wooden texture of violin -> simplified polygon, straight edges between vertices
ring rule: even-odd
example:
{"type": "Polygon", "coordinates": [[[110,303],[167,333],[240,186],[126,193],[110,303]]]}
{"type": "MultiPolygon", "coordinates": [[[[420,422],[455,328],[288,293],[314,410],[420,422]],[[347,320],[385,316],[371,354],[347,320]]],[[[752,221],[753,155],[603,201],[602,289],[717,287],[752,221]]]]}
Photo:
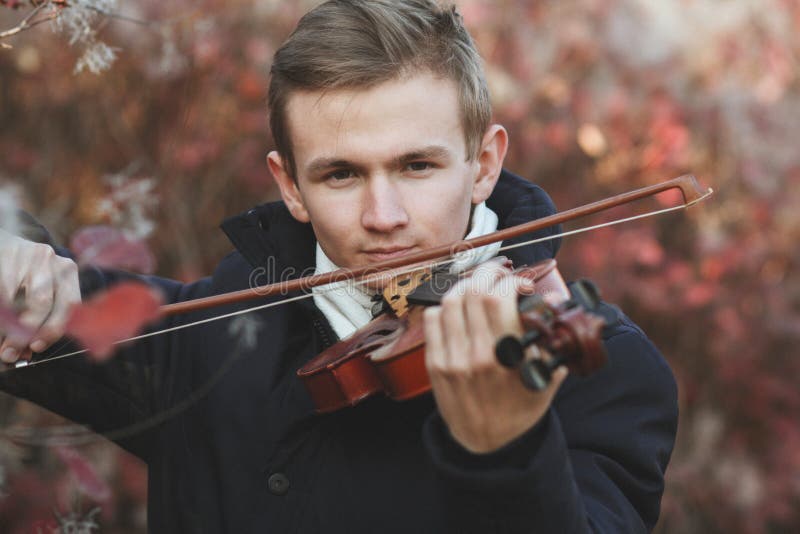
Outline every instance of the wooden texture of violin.
{"type": "Polygon", "coordinates": [[[545,345],[551,354],[556,365],[565,364],[571,372],[580,375],[590,374],[605,364],[607,357],[602,341],[602,330],[606,322],[601,316],[587,312],[573,301],[554,304],[544,301],[519,314],[525,331],[529,333],[535,332],[540,344],[545,345]]]}
{"type": "MultiPolygon", "coordinates": [[[[308,390],[318,413],[332,412],[358,403],[373,395],[384,394],[395,400],[405,400],[428,392],[431,388],[425,364],[423,321],[423,306],[414,305],[401,317],[383,314],[349,337],[331,346],[300,369],[297,374],[308,390]]],[[[551,259],[514,271],[516,275],[536,281],[535,291],[546,303],[555,306],[569,299],[569,291],[556,267],[556,261],[551,259]]],[[[561,343],[560,348],[580,350],[574,343],[570,326],[560,326],[551,338],[561,343]]],[[[521,314],[523,324],[531,318],[521,314]]]]}

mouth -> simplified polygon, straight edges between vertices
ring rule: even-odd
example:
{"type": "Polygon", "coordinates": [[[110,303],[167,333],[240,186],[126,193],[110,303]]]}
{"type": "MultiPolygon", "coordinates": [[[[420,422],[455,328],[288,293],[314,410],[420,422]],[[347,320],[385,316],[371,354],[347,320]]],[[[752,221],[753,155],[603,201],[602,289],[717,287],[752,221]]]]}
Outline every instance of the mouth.
{"type": "Polygon", "coordinates": [[[415,247],[383,247],[381,248],[377,248],[366,250],[363,252],[371,261],[381,261],[400,257],[409,254],[415,247]]]}

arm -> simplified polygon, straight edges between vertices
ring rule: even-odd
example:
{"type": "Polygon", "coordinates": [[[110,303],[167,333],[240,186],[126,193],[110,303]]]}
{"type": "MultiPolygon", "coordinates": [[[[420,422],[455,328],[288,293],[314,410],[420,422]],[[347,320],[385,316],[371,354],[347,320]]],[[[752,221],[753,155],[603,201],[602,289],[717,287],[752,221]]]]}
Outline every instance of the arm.
{"type": "MultiPolygon", "coordinates": [[[[677,422],[676,389],[671,372],[659,353],[641,332],[620,314],[620,321],[606,331],[605,339],[610,361],[601,370],[586,378],[568,378],[551,403],[546,396],[538,399],[528,392],[532,414],[544,404],[543,414],[534,423],[489,450],[480,450],[481,441],[470,441],[470,435],[490,435],[485,426],[459,431],[462,421],[480,421],[481,417],[452,417],[449,413],[457,409],[450,406],[443,410],[437,395],[440,411],[425,424],[424,439],[438,473],[447,516],[454,532],[642,532],[652,529],[657,519],[665,469],[673,444],[677,422]]],[[[486,397],[479,405],[490,418],[513,421],[515,416],[492,410],[493,399],[486,397]]],[[[503,396],[517,397],[510,381],[491,394],[502,401],[503,396]]],[[[468,412],[470,400],[467,393],[459,401],[468,412]]]]}
{"type": "MultiPolygon", "coordinates": [[[[123,349],[111,360],[103,364],[94,364],[81,355],[36,366],[13,370],[0,374],[0,389],[31,401],[100,432],[120,429],[141,421],[164,409],[157,400],[155,393],[166,387],[171,370],[176,364],[170,357],[181,342],[181,336],[154,336],[123,349]]],[[[31,340],[5,339],[3,344],[16,350],[16,355],[11,360],[24,356],[36,339],[44,340],[50,348],[33,346],[45,358],[73,351],[74,347],[61,339],[69,306],[84,296],[103,289],[119,281],[135,279],[159,289],[167,302],[176,302],[206,295],[210,284],[208,279],[186,285],[167,279],[94,269],[83,271],[79,279],[77,268],[70,259],[57,256],[49,245],[29,242],[6,234],[2,242],[3,255],[0,259],[3,299],[7,300],[25,286],[24,308],[30,312],[20,318],[37,332],[31,340]]],[[[144,433],[134,438],[121,440],[120,444],[141,457],[146,457],[149,446],[148,435],[144,433]]],[[[172,317],[153,325],[153,329],[165,328],[187,318],[172,317]]]]}

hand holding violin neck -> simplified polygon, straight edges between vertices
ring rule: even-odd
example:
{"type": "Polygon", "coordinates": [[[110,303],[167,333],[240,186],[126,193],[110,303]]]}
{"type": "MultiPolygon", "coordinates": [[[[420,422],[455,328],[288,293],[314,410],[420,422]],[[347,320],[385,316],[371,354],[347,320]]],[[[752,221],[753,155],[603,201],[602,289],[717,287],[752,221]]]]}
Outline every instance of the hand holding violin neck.
{"type": "Polygon", "coordinates": [[[523,296],[518,305],[525,331],[522,336],[506,336],[497,341],[494,352],[501,365],[518,370],[524,384],[531,389],[539,391],[545,389],[550,383],[553,371],[564,364],[571,371],[581,375],[589,374],[603,365],[607,357],[601,339],[602,329],[607,323],[607,319],[597,313],[600,302],[599,292],[594,284],[586,279],[572,284],[571,298],[556,304],[549,304],[541,294],[523,296]]]}

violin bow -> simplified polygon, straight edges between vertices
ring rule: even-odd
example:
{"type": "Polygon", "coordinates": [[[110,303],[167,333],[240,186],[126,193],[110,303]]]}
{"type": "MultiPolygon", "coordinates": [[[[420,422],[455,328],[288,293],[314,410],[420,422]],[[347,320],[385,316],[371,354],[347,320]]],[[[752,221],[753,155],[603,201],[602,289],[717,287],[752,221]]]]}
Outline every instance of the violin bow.
{"type": "MultiPolygon", "coordinates": [[[[680,189],[685,203],[674,207],[612,222],[617,223],[688,207],[705,199],[714,192],[711,188],[703,189],[694,176],[687,174],[671,180],[638,189],[522,224],[477,237],[387,260],[364,267],[353,269],[340,269],[332,272],[257,286],[249,289],[162,306],[160,311],[165,315],[179,314],[227,304],[237,303],[261,297],[292,292],[344,281],[357,280],[391,270],[438,260],[448,260],[457,255],[496,242],[506,240],[629,203],[673,189],[680,189]]],[[[546,237],[544,241],[612,224],[604,224],[546,237]]],[[[521,246],[533,243],[527,242],[515,246],[521,246]]]]}
{"type": "MultiPolygon", "coordinates": [[[[667,181],[637,189],[554,214],[549,216],[467,240],[463,240],[355,269],[341,269],[326,273],[252,287],[248,289],[177,303],[162,305],[159,310],[159,318],[225,305],[243,302],[277,294],[284,295],[300,291],[299,295],[237,311],[139,335],[115,342],[121,344],[263,309],[311,297],[309,289],[320,286],[362,279],[388,271],[412,266],[416,269],[422,264],[448,261],[459,254],[497,242],[506,240],[626,204],[670,190],[679,189],[685,202],[676,206],[527,241],[501,248],[500,251],[545,241],[690,207],[713,194],[713,189],[702,187],[693,175],[688,174],[667,181]]],[[[84,353],[85,349],[33,362],[19,361],[15,367],[33,366],[84,353]]]]}
{"type": "MultiPolygon", "coordinates": [[[[323,274],[258,286],[248,289],[159,307],[160,317],[185,313],[277,294],[285,295],[294,291],[301,291],[299,295],[236,311],[143,334],[115,342],[121,344],[247,313],[311,297],[313,293],[306,290],[319,286],[360,279],[387,271],[411,267],[409,271],[417,270],[422,263],[433,264],[450,261],[454,256],[498,241],[502,241],[626,204],[670,190],[679,189],[683,197],[683,204],[539,238],[503,247],[500,251],[558,238],[690,207],[714,194],[712,188],[702,188],[693,175],[684,175],[677,178],[631,191],[472,239],[464,240],[356,269],[343,269],[323,274]]],[[[15,431],[11,429],[0,431],[0,435],[19,443],[38,445],[54,443],[75,446],[97,439],[94,433],[82,427],[69,426],[44,432],[40,429],[15,431]]],[[[237,358],[230,358],[210,379],[190,395],[171,408],[152,417],[123,428],[103,433],[107,439],[117,439],[130,436],[159,424],[190,406],[209,391],[222,377],[237,358]]],[[[20,361],[8,370],[43,364],[84,353],[85,349],[32,362],[20,361]]]]}

